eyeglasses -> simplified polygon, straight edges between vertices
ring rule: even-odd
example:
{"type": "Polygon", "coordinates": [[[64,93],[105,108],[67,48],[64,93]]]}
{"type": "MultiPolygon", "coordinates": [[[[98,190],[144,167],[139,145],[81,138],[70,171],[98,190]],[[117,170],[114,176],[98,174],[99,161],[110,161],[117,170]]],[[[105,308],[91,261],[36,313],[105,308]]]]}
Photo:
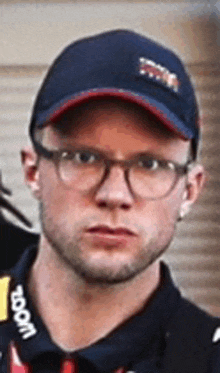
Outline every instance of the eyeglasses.
{"type": "Polygon", "coordinates": [[[145,153],[141,153],[129,160],[123,161],[109,158],[102,153],[90,148],[77,148],[69,150],[48,150],[40,144],[36,142],[35,147],[37,153],[54,162],[57,172],[59,178],[66,187],[76,189],[82,191],[87,191],[93,188],[101,186],[108,177],[113,166],[118,166],[124,169],[125,179],[131,192],[138,195],[143,198],[152,199],[159,199],[168,195],[175,187],[180,177],[186,175],[189,170],[189,167],[192,161],[188,161],[185,165],[181,165],[169,160],[160,159],[145,153]]]}

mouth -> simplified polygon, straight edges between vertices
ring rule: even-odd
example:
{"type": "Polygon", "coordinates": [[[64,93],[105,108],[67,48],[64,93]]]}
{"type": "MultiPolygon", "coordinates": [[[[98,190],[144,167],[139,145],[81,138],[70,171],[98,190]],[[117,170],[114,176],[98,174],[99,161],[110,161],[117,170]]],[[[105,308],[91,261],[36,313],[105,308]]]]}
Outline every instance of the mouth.
{"type": "Polygon", "coordinates": [[[123,235],[127,235],[131,236],[136,235],[134,232],[126,228],[122,227],[116,227],[114,228],[102,225],[98,226],[96,226],[88,229],[87,232],[96,234],[97,233],[109,235],[114,235],[118,236],[123,235]]]}
{"type": "Polygon", "coordinates": [[[91,240],[92,240],[93,244],[100,246],[111,247],[111,248],[120,246],[124,246],[128,244],[130,242],[137,236],[134,232],[129,229],[122,227],[111,227],[103,225],[99,225],[94,227],[89,228],[86,232],[86,236],[91,240]]]}

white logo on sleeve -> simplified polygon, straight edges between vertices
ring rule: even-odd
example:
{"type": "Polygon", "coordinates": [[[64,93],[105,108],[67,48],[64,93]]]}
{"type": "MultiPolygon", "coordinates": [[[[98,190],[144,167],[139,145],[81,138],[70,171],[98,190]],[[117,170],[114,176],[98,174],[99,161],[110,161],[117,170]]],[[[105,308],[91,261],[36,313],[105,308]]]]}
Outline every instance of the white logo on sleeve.
{"type": "Polygon", "coordinates": [[[220,340],[220,327],[217,327],[217,328],[214,333],[213,335],[212,342],[215,343],[219,342],[220,340]]]}
{"type": "Polygon", "coordinates": [[[27,303],[25,297],[24,299],[24,294],[22,285],[17,285],[16,289],[11,293],[11,304],[12,302],[11,308],[14,313],[13,319],[15,322],[18,328],[19,332],[22,336],[22,339],[27,339],[33,336],[37,333],[37,331],[34,325],[31,321],[31,314],[29,310],[25,308],[27,303]]]}

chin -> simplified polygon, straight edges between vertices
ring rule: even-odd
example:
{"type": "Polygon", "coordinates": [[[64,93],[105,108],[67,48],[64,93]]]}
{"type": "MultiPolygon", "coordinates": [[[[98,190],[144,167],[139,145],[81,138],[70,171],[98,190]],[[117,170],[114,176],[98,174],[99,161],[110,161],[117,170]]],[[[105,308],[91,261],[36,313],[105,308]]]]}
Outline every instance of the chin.
{"type": "Polygon", "coordinates": [[[108,285],[119,284],[131,281],[137,276],[148,268],[152,263],[152,258],[148,260],[143,261],[142,259],[140,260],[128,258],[119,258],[118,254],[116,258],[100,258],[95,257],[91,261],[91,257],[87,260],[83,260],[79,258],[69,261],[69,264],[76,275],[88,283],[108,285]]]}

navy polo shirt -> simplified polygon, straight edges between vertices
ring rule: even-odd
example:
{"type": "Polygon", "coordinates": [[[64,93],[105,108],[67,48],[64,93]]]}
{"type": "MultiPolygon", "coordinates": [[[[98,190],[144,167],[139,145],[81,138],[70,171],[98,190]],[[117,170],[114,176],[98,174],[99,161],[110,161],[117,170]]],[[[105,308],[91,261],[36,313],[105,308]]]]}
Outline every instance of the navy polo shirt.
{"type": "Polygon", "coordinates": [[[20,359],[31,366],[33,373],[45,373],[60,372],[61,361],[66,358],[76,359],[79,372],[88,373],[110,373],[121,367],[125,367],[127,371],[156,373],[160,372],[160,366],[166,342],[169,337],[166,327],[178,308],[181,301],[181,297],[170,276],[169,270],[165,264],[161,263],[162,281],[160,288],[152,298],[142,310],[110,333],[107,337],[88,347],[74,352],[68,355],[53,343],[45,326],[34,308],[27,290],[26,278],[36,255],[36,248],[29,248],[24,254],[14,269],[10,273],[11,280],[8,301],[9,308],[8,319],[0,324],[0,347],[2,352],[1,367],[1,373],[6,373],[9,360],[6,349],[12,340],[18,347],[20,359]]]}

